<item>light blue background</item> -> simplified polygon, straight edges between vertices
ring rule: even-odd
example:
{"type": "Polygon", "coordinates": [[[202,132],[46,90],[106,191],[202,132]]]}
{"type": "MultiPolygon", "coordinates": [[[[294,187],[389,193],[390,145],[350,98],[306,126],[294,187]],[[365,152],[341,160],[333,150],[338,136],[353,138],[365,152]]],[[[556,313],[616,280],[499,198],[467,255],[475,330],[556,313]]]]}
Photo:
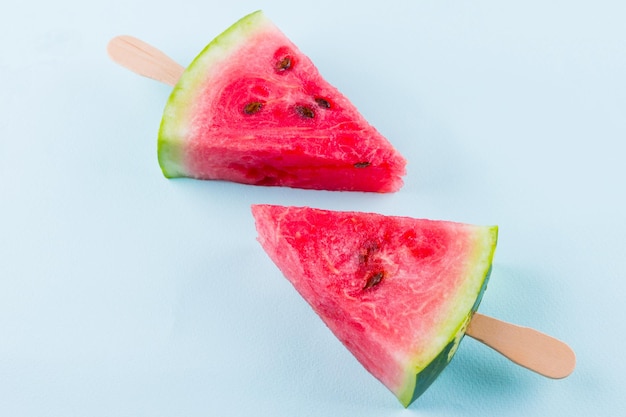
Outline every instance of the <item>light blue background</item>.
{"type": "Polygon", "coordinates": [[[626,416],[624,343],[626,290],[625,152],[626,128],[626,7],[622,1],[451,1],[359,2],[110,0],[94,2],[63,0],[4,2],[0,15],[0,404],[1,416],[552,416],[626,416]],[[491,282],[480,312],[540,330],[568,342],[577,353],[578,369],[565,380],[548,380],[515,365],[472,339],[465,339],[452,363],[424,396],[407,410],[354,360],[288,284],[258,245],[249,206],[253,203],[293,204],[500,225],[500,238],[491,282]],[[404,189],[393,195],[323,192],[162,178],[156,158],[156,135],[169,87],[131,73],[111,62],[104,51],[109,38],[128,33],[152,43],[185,66],[212,38],[244,14],[260,8],[312,59],[327,79],[340,88],[410,161],[404,189]]]}

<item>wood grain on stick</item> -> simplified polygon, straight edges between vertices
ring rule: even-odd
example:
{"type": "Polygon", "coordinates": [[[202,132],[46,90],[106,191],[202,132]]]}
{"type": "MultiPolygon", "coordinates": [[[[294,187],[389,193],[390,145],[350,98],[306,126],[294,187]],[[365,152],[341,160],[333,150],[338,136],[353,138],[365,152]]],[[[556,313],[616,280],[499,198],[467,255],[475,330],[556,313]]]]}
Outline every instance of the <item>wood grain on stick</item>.
{"type": "Polygon", "coordinates": [[[136,38],[126,35],[114,37],[108,44],[107,49],[109,55],[113,61],[138,74],[173,86],[177,83],[185,68],[156,48],[136,38]]]}
{"type": "Polygon", "coordinates": [[[550,378],[558,379],[566,377],[573,372],[576,362],[575,354],[568,345],[552,337],[530,328],[518,326],[476,313],[469,324],[466,334],[480,341],[489,346],[517,364],[550,378]]]}

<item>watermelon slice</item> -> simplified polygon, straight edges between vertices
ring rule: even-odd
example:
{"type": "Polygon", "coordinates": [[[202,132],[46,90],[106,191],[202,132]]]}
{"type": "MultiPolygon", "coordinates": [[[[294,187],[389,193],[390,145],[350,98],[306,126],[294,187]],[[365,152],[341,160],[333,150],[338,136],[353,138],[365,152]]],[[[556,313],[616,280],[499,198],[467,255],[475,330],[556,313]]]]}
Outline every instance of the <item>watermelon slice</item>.
{"type": "Polygon", "coordinates": [[[487,284],[497,240],[497,227],[484,227],[451,222],[398,217],[369,213],[328,211],[304,207],[289,207],[255,204],[252,208],[261,245],[282,272],[341,342],[349,349],[365,368],[393,392],[405,407],[422,394],[451,360],[480,301],[487,284]]]}
{"type": "Polygon", "coordinates": [[[380,133],[366,121],[349,100],[323,78],[314,65],[260,10],[241,19],[213,40],[188,67],[173,90],[164,111],[158,139],[158,155],[164,176],[227,180],[248,184],[316,189],[382,192],[395,192],[401,187],[406,161],[380,133]]]}

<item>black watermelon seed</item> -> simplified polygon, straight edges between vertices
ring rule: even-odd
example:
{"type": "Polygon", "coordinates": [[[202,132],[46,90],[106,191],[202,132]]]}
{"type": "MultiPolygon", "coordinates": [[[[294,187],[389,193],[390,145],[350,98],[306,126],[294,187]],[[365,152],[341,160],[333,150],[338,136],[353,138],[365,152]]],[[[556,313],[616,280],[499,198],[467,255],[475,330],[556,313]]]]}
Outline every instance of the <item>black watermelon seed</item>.
{"type": "Polygon", "coordinates": [[[315,100],[318,105],[323,108],[328,109],[331,107],[330,102],[327,100],[321,97],[316,97],[315,100]]]}
{"type": "Polygon", "coordinates": [[[260,111],[264,104],[258,101],[253,101],[248,103],[244,106],[244,107],[243,111],[245,114],[250,115],[254,114],[260,111]]]}
{"type": "Polygon", "coordinates": [[[276,62],[275,66],[275,70],[280,73],[291,69],[292,67],[292,60],[291,56],[288,55],[286,56],[276,62]]]}
{"type": "Polygon", "coordinates": [[[311,119],[315,117],[315,112],[310,107],[303,105],[299,105],[295,107],[296,114],[297,112],[301,117],[306,118],[311,118],[311,119]]]}
{"type": "Polygon", "coordinates": [[[372,164],[369,162],[358,162],[354,164],[355,169],[356,168],[365,168],[372,164]]]}
{"type": "Polygon", "coordinates": [[[371,288],[377,285],[381,282],[384,277],[384,271],[380,271],[373,274],[368,278],[364,287],[363,286],[363,290],[366,290],[371,288]]]}

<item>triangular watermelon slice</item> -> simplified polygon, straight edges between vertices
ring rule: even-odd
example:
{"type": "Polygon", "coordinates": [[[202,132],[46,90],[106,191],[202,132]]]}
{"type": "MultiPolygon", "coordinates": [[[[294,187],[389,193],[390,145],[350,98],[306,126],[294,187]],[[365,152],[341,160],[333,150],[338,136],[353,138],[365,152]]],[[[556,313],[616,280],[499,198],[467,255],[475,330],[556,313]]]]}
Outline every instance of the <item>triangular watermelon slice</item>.
{"type": "Polygon", "coordinates": [[[364,367],[392,391],[406,407],[422,394],[451,360],[480,301],[487,284],[497,240],[497,227],[484,227],[451,222],[398,217],[369,213],[328,211],[304,207],[288,207],[256,204],[252,209],[261,245],[296,289],[344,345],[348,348],[364,367]]]}
{"type": "Polygon", "coordinates": [[[158,147],[159,161],[165,176],[228,180],[248,184],[282,186],[313,189],[387,192],[397,191],[402,185],[406,161],[380,133],[366,121],[350,101],[322,77],[314,64],[259,10],[243,18],[213,40],[186,69],[172,93],[165,109],[159,134],[158,147]]]}

